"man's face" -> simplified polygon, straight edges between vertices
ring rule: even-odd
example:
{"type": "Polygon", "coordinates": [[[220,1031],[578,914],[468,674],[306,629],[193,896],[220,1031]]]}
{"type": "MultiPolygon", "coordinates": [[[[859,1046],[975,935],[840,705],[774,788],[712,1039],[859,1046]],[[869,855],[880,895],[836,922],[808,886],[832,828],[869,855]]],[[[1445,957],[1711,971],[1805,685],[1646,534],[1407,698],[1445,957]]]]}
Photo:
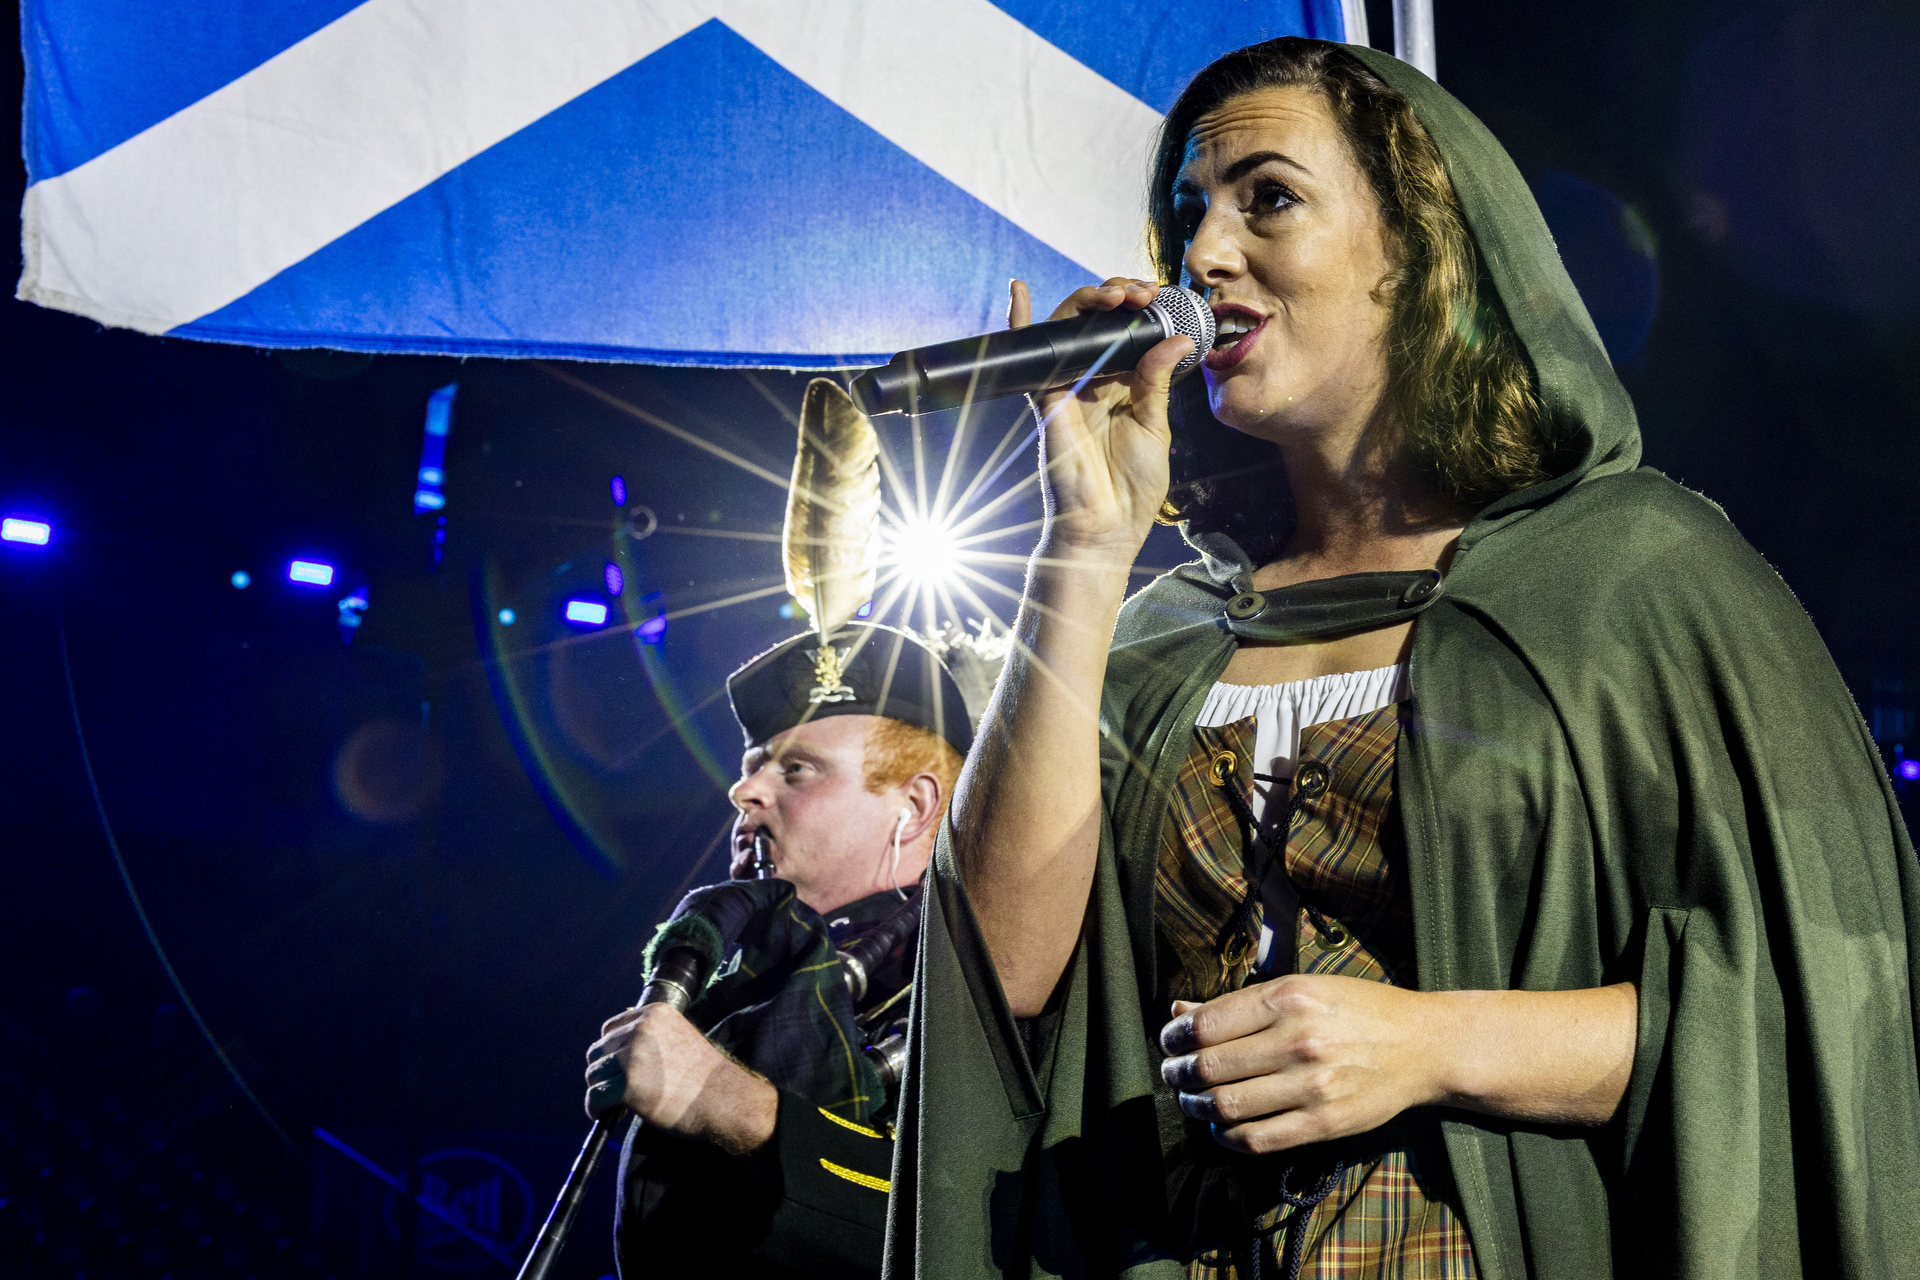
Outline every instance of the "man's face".
{"type": "Polygon", "coordinates": [[[766,831],[779,877],[794,884],[802,901],[823,914],[870,894],[891,856],[893,834],[906,796],[898,789],[876,794],[865,789],[864,772],[868,733],[876,717],[845,714],[813,720],[788,730],[743,754],[741,779],[729,793],[740,814],[734,828],[732,876],[748,876],[753,835],[766,831]]]}

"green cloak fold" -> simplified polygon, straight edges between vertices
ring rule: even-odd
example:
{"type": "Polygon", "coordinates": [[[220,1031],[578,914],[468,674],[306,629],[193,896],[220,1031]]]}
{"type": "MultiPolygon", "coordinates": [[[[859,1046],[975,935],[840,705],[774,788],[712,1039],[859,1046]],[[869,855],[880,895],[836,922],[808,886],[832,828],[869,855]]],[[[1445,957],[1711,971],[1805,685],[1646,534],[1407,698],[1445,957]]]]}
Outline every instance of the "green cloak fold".
{"type": "MultiPolygon", "coordinates": [[[[1449,1111],[1442,1126],[1482,1276],[1920,1276],[1920,1077],[1915,1048],[1920,876],[1875,748],[1819,636],[1784,584],[1711,503],[1639,464],[1634,413],[1517,168],[1483,125],[1442,89],[1384,53],[1350,49],[1409,99],[1439,147],[1498,292],[1535,367],[1564,471],[1482,510],[1467,528],[1441,594],[1414,626],[1411,705],[1396,755],[1422,989],[1580,989],[1631,979],[1641,991],[1637,1056],[1622,1113],[1600,1130],[1534,1129],[1449,1111]]],[[[1251,565],[1229,540],[1198,538],[1201,556],[1128,601],[1117,627],[1102,713],[1105,830],[1089,913],[1047,1061],[1028,1064],[944,839],[937,853],[917,982],[915,1051],[902,1105],[889,1246],[890,1277],[1178,1275],[1161,1185],[1163,1155],[1183,1134],[1178,1108],[1157,1077],[1153,868],[1168,795],[1202,701],[1234,650],[1222,605],[1251,565]]]]}

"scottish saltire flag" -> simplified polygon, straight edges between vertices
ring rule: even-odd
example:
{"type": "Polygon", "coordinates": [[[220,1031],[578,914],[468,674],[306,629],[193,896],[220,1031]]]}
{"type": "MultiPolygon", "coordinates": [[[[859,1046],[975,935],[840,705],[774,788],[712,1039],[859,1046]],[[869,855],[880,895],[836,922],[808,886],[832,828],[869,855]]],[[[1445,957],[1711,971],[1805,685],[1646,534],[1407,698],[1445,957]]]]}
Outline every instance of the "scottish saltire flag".
{"type": "Polygon", "coordinates": [[[1012,275],[1049,300],[1093,279],[1144,270],[1144,176],[1154,127],[1189,75],[1221,52],[1279,34],[1347,38],[1338,0],[230,0],[23,0],[26,81],[23,299],[141,331],[266,346],[813,367],[874,363],[897,349],[996,327],[1012,275]]]}

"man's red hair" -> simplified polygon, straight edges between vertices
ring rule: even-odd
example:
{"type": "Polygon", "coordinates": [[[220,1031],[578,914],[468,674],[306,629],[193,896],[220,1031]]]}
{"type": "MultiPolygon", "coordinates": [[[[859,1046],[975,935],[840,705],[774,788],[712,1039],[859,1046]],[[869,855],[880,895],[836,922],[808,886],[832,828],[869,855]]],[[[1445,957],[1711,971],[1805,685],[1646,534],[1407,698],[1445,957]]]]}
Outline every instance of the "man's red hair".
{"type": "Polygon", "coordinates": [[[866,790],[877,794],[904,783],[920,772],[931,772],[941,781],[943,805],[950,800],[963,763],[962,757],[945,739],[927,729],[889,718],[878,717],[868,731],[863,771],[866,790]]]}

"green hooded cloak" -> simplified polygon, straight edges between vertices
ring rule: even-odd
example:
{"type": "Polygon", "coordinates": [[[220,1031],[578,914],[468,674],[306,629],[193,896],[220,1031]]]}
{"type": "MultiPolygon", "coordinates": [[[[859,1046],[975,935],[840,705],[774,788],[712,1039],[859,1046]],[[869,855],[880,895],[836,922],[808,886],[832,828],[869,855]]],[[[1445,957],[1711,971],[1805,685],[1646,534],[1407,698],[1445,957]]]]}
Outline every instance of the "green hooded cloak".
{"type": "MultiPolygon", "coordinates": [[[[1442,1112],[1444,1139],[1482,1276],[1920,1276],[1920,1079],[1915,1050],[1919,871],[1873,743],[1820,638],[1786,586],[1711,502],[1642,467],[1636,417],[1516,166],[1477,118],[1420,73],[1382,53],[1350,50],[1407,98],[1442,151],[1473,236],[1536,371],[1562,473],[1482,509],[1465,530],[1440,594],[1414,624],[1411,700],[1396,755],[1422,989],[1580,989],[1633,980],[1640,990],[1637,1053],[1621,1112],[1600,1129],[1540,1129],[1464,1112],[1442,1112]]],[[[1104,835],[1083,935],[1060,996],[1060,1024],[1039,1062],[1028,1063],[945,840],[938,849],[919,963],[914,1054],[902,1104],[889,1245],[890,1276],[1175,1276],[1161,1159],[1183,1136],[1180,1113],[1158,1076],[1153,867],[1169,796],[1202,702],[1236,647],[1222,605],[1253,567],[1228,539],[1196,538],[1202,558],[1156,581],[1121,610],[1102,704],[1104,835]]]]}

